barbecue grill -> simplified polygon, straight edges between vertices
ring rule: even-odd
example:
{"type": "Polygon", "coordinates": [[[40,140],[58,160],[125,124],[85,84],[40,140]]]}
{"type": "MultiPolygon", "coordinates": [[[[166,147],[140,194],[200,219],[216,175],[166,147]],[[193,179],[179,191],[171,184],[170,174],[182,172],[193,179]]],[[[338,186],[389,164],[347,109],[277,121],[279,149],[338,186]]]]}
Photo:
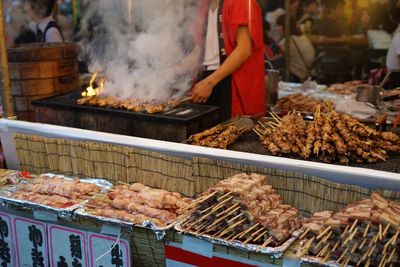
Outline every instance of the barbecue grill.
{"type": "Polygon", "coordinates": [[[90,106],[80,105],[76,103],[80,96],[80,92],[72,93],[43,99],[32,102],[35,107],[35,114],[37,122],[85,129],[127,135],[168,141],[181,142],[191,135],[202,131],[213,126],[218,123],[219,115],[219,108],[214,106],[198,105],[190,103],[184,103],[174,109],[162,113],[150,114],[125,110],[90,106]]]}

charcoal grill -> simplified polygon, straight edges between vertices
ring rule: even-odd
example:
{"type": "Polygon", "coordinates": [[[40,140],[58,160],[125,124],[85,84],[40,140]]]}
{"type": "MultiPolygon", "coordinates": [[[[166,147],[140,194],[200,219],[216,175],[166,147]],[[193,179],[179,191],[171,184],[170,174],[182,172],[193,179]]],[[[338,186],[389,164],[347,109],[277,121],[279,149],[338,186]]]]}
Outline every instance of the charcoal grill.
{"type": "Polygon", "coordinates": [[[79,105],[75,102],[81,97],[79,92],[72,93],[43,99],[32,102],[35,108],[35,114],[37,122],[78,128],[133,136],[176,142],[181,142],[191,135],[202,131],[213,126],[218,123],[219,115],[219,108],[214,106],[198,105],[190,103],[184,103],[175,109],[156,114],[150,114],[125,110],[90,106],[79,105]]]}

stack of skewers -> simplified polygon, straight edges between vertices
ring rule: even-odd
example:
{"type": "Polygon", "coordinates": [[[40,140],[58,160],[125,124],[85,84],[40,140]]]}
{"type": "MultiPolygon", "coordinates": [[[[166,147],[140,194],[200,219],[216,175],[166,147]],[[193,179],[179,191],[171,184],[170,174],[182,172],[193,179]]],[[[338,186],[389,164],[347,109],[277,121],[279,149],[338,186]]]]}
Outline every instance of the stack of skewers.
{"type": "Polygon", "coordinates": [[[96,195],[85,204],[85,212],[90,214],[129,222],[140,225],[147,221],[151,221],[155,225],[159,227],[166,226],[170,224],[189,207],[191,203],[191,199],[182,197],[179,193],[173,193],[165,190],[152,188],[139,183],[129,185],[118,185],[105,195],[96,195]]]}
{"type": "Polygon", "coordinates": [[[331,101],[326,101],[309,96],[298,93],[299,94],[293,94],[279,99],[277,103],[274,108],[278,111],[283,111],[287,112],[293,110],[297,110],[303,112],[314,113],[317,107],[320,106],[322,112],[327,112],[334,109],[334,105],[331,101]]]}
{"type": "Polygon", "coordinates": [[[282,244],[290,238],[295,230],[299,229],[301,225],[301,221],[299,218],[299,211],[291,206],[282,204],[282,199],[274,190],[271,186],[265,184],[265,177],[260,175],[254,174],[248,175],[244,174],[240,174],[222,181],[205,192],[202,197],[194,201],[192,206],[188,211],[181,223],[178,230],[199,236],[204,235],[213,238],[219,238],[231,242],[236,241],[244,245],[249,244],[253,244],[258,245],[260,250],[266,247],[276,247],[282,244]]]}
{"type": "Polygon", "coordinates": [[[228,123],[222,123],[215,126],[200,133],[195,134],[189,137],[187,141],[189,144],[206,147],[225,149],[230,145],[236,142],[239,137],[244,133],[251,130],[251,126],[242,124],[241,121],[245,119],[238,118],[228,123]]]}
{"type": "Polygon", "coordinates": [[[300,114],[293,112],[282,118],[273,113],[274,122],[261,123],[253,130],[258,134],[263,145],[268,150],[274,155],[292,155],[307,160],[312,158],[329,163],[338,161],[342,164],[357,163],[374,163],[387,160],[390,154],[395,154],[400,152],[400,137],[393,133],[389,132],[379,132],[364,125],[347,115],[339,114],[333,111],[326,114],[322,114],[317,111],[314,116],[314,121],[307,123],[300,114]]]}
{"type": "Polygon", "coordinates": [[[55,176],[50,177],[46,175],[42,175],[24,184],[20,185],[18,189],[10,198],[28,201],[56,208],[67,208],[80,203],[97,194],[101,191],[100,187],[91,183],[82,182],[78,179],[71,180],[55,176]]]}
{"type": "Polygon", "coordinates": [[[321,263],[334,262],[342,266],[400,266],[400,225],[400,203],[388,201],[374,192],[371,199],[367,199],[349,205],[336,214],[332,212],[327,211],[315,213],[303,226],[305,232],[301,237],[303,245],[299,252],[300,256],[307,255],[321,263]]]}
{"type": "Polygon", "coordinates": [[[111,96],[107,96],[98,95],[94,96],[90,96],[84,97],[76,101],[80,105],[86,105],[91,106],[106,107],[116,109],[124,109],[135,112],[142,112],[150,114],[161,113],[173,109],[177,107],[182,103],[190,100],[190,98],[182,99],[174,99],[164,102],[145,102],[138,99],[130,98],[126,99],[122,99],[111,96]]]}

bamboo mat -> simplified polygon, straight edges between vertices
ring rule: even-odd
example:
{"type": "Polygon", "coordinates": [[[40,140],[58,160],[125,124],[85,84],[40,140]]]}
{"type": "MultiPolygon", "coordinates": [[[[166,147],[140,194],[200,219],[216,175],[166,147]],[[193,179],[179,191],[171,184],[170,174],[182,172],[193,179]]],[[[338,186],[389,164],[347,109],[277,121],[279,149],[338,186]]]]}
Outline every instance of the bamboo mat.
{"type": "MultiPolygon", "coordinates": [[[[265,168],[258,166],[241,164],[225,161],[203,158],[186,159],[141,149],[106,144],[50,138],[32,135],[16,134],[15,138],[17,149],[17,153],[22,169],[34,173],[42,173],[49,172],[73,176],[107,179],[115,184],[119,181],[126,183],[140,182],[146,185],[180,193],[190,197],[194,197],[219,181],[241,172],[264,174],[267,178],[267,183],[272,185],[284,199],[284,202],[300,209],[303,215],[310,215],[316,211],[329,210],[337,211],[345,205],[369,197],[372,192],[370,190],[355,186],[335,183],[321,178],[300,173],[265,168]]],[[[400,192],[382,191],[383,196],[395,200],[400,200],[400,192]]]]}

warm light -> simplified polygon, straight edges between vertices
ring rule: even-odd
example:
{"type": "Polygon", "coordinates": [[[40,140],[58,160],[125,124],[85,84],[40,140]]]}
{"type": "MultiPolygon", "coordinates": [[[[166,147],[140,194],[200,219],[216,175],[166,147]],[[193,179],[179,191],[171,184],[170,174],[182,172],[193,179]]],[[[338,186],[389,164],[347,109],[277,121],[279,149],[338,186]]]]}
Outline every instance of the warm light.
{"type": "Polygon", "coordinates": [[[100,82],[100,87],[96,88],[93,88],[93,84],[96,79],[98,74],[96,72],[91,78],[89,85],[90,86],[86,88],[86,91],[82,92],[82,96],[85,97],[90,97],[95,96],[99,94],[103,91],[105,79],[102,79],[100,82]]]}

